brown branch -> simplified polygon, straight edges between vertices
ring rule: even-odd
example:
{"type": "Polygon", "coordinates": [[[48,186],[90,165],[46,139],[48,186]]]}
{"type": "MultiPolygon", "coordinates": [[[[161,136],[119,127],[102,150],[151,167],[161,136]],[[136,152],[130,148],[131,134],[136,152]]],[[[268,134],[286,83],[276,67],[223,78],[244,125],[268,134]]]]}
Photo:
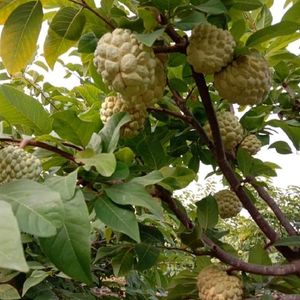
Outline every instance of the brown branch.
{"type": "MultiPolygon", "coordinates": [[[[47,144],[43,142],[32,140],[26,140],[26,145],[36,147],[42,148],[48,150],[57,154],[69,160],[78,164],[75,160],[74,156],[69,153],[58,148],[54,146],[47,144]]],[[[22,140],[10,138],[0,138],[0,141],[18,144],[22,142],[22,140]]]]}
{"type": "Polygon", "coordinates": [[[115,26],[111,23],[97,11],[88,5],[85,0],[77,0],[79,1],[73,0],[68,0],[71,2],[81,6],[86,9],[93,13],[94,14],[100,19],[112,30],[116,29],[115,28],[115,26]]]}
{"type": "Polygon", "coordinates": [[[186,53],[186,51],[187,43],[185,42],[183,43],[181,43],[170,46],[164,45],[158,46],[154,46],[153,49],[154,53],[175,53],[173,52],[180,53],[186,53]]]}
{"type": "MultiPolygon", "coordinates": [[[[215,153],[216,159],[221,170],[232,189],[236,194],[239,198],[243,205],[248,211],[253,219],[262,231],[271,242],[275,242],[278,238],[278,234],[263,217],[257,209],[243,189],[241,183],[235,174],[230,165],[226,157],[216,116],[211,100],[206,82],[203,74],[197,73],[193,70],[193,76],[195,81],[205,109],[212,132],[215,148],[215,153]]],[[[277,250],[281,252],[288,260],[299,258],[297,253],[293,252],[289,247],[283,246],[276,246],[277,250]]],[[[198,123],[196,119],[195,122],[198,123]]]]}
{"type": "Polygon", "coordinates": [[[159,198],[168,205],[168,206],[182,224],[189,230],[193,229],[194,228],[194,224],[193,223],[184,211],[183,211],[179,208],[178,207],[172,195],[169,191],[158,185],[155,185],[155,189],[153,193],[154,196],[159,198]]]}
{"type": "Polygon", "coordinates": [[[214,256],[224,262],[234,267],[235,269],[254,274],[266,275],[281,276],[296,274],[300,273],[300,260],[296,260],[291,263],[283,265],[277,265],[267,266],[249,263],[245,262],[226,252],[211,240],[204,234],[203,234],[201,238],[202,242],[208,246],[214,256]]]}
{"type": "Polygon", "coordinates": [[[275,201],[263,187],[259,185],[255,179],[256,178],[251,178],[249,182],[257,192],[259,195],[267,204],[272,210],[282,226],[284,227],[287,232],[290,236],[297,235],[298,235],[298,233],[295,228],[294,228],[290,222],[283,213],[275,201]]]}

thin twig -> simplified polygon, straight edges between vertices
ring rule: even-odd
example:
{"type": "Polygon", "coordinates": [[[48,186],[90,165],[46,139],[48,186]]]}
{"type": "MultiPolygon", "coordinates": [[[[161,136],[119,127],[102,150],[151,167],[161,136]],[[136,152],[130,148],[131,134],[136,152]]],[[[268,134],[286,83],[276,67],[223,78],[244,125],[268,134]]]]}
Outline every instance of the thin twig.
{"type": "MultiPolygon", "coordinates": [[[[27,140],[26,143],[26,145],[36,147],[42,148],[48,150],[61,156],[69,160],[78,164],[75,160],[74,156],[67,152],[60,149],[56,147],[43,142],[32,140],[27,140]]],[[[7,138],[0,138],[0,141],[17,144],[21,143],[21,140],[19,139],[7,138]]]]}
{"type": "Polygon", "coordinates": [[[71,2],[81,6],[86,9],[90,11],[103,21],[111,30],[114,30],[115,28],[115,26],[111,23],[97,11],[88,5],[85,0],[80,0],[80,2],[79,2],[75,0],[68,0],[71,2]]]}
{"type": "Polygon", "coordinates": [[[260,186],[255,179],[256,178],[251,178],[249,182],[257,192],[259,195],[267,204],[272,210],[281,224],[285,229],[290,236],[297,235],[298,235],[298,233],[295,228],[291,225],[290,221],[288,220],[275,201],[264,188],[265,187],[260,186]]]}

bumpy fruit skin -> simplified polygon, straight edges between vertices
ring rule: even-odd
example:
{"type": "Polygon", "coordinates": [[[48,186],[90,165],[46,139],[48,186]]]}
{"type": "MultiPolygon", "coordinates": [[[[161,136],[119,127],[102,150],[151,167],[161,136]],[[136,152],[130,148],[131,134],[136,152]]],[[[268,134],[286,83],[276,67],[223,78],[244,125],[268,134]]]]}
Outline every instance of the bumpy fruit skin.
{"type": "MultiPolygon", "coordinates": [[[[219,125],[222,141],[224,145],[225,150],[227,151],[231,151],[242,141],[243,135],[243,129],[241,125],[238,120],[238,118],[231,113],[232,112],[217,112],[216,114],[219,125]]],[[[213,141],[212,132],[209,124],[207,123],[206,123],[203,128],[207,135],[210,140],[213,141]]]]}
{"type": "Polygon", "coordinates": [[[219,28],[211,24],[207,23],[203,23],[195,27],[192,32],[187,49],[187,60],[193,67],[196,72],[207,74],[212,74],[219,71],[228,64],[232,61],[234,49],[236,45],[234,39],[231,34],[227,31],[219,28]]]}
{"type": "Polygon", "coordinates": [[[121,135],[125,138],[129,138],[137,135],[144,127],[144,123],[147,116],[147,112],[146,107],[143,102],[137,103],[129,102],[123,99],[121,95],[111,96],[106,97],[104,102],[102,103],[100,111],[100,115],[101,119],[104,124],[108,121],[113,114],[119,112],[128,112],[132,120],[122,126],[121,131],[121,135]]]}
{"type": "Polygon", "coordinates": [[[16,146],[10,145],[0,150],[0,182],[1,184],[10,182],[17,179],[28,179],[37,180],[41,172],[41,164],[38,158],[22,149],[16,146]]]}
{"type": "Polygon", "coordinates": [[[99,40],[94,55],[94,63],[99,74],[101,74],[103,81],[113,90],[122,94],[123,97],[130,97],[143,94],[154,81],[155,77],[155,70],[156,62],[154,54],[152,50],[139,42],[133,33],[128,29],[117,28],[113,32],[104,34],[99,40]]]}
{"type": "Polygon", "coordinates": [[[232,103],[237,103],[241,105],[252,105],[261,103],[265,99],[269,92],[271,85],[271,74],[267,62],[261,57],[255,54],[246,55],[240,56],[225,68],[214,75],[214,85],[220,96],[232,103]]]}
{"type": "Polygon", "coordinates": [[[232,191],[228,190],[222,190],[214,194],[214,198],[216,199],[218,206],[220,217],[224,219],[234,217],[240,212],[242,207],[240,202],[237,196],[232,191]]]}
{"type": "Polygon", "coordinates": [[[246,136],[242,141],[240,145],[241,148],[245,150],[251,155],[255,155],[261,148],[262,144],[260,140],[253,134],[246,136]]]}
{"type": "Polygon", "coordinates": [[[241,282],[239,278],[235,276],[229,275],[218,267],[216,266],[208,266],[199,273],[198,278],[197,284],[199,292],[199,298],[202,300],[243,300],[243,287],[241,282]]]}

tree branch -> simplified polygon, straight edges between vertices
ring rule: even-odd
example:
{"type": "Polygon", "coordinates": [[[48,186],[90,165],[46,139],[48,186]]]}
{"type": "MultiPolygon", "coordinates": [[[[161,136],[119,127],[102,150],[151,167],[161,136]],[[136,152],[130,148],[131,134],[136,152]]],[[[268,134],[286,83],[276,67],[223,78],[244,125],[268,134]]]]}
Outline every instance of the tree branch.
{"type": "Polygon", "coordinates": [[[112,30],[116,29],[115,28],[115,26],[111,23],[97,11],[88,5],[85,0],[77,0],[79,1],[73,0],[69,0],[69,1],[81,6],[86,9],[93,13],[94,14],[100,19],[112,30]]]}
{"type": "Polygon", "coordinates": [[[265,275],[282,276],[300,273],[300,260],[296,260],[291,263],[283,265],[277,265],[267,266],[249,263],[245,262],[226,252],[211,240],[204,234],[203,234],[201,238],[202,242],[208,246],[212,253],[215,257],[239,270],[250,273],[255,274],[265,275]]]}
{"type": "MultiPolygon", "coordinates": [[[[32,140],[26,140],[26,145],[42,148],[48,150],[57,154],[77,164],[78,164],[75,160],[74,156],[69,153],[58,148],[54,146],[47,144],[43,142],[32,140]]],[[[12,143],[17,144],[24,143],[22,140],[10,138],[0,138],[0,141],[12,143]]]]}
{"type": "MultiPolygon", "coordinates": [[[[226,157],[216,116],[211,100],[206,82],[203,74],[197,73],[193,70],[193,76],[195,81],[205,109],[212,132],[215,148],[215,153],[216,159],[221,170],[232,189],[236,194],[239,198],[243,205],[248,211],[253,219],[259,227],[269,240],[273,243],[278,239],[278,235],[274,229],[270,225],[263,217],[257,209],[243,189],[241,183],[236,176],[229,163],[226,157]]],[[[300,257],[288,247],[284,246],[276,246],[277,250],[281,252],[283,256],[290,260],[295,259],[300,257]]]]}
{"type": "Polygon", "coordinates": [[[298,235],[298,233],[294,227],[292,226],[290,222],[283,213],[275,201],[263,187],[259,185],[255,179],[256,178],[250,178],[250,183],[257,192],[259,195],[267,204],[272,210],[282,226],[284,227],[287,232],[290,236],[297,235],[298,235]]]}
{"type": "Polygon", "coordinates": [[[153,49],[154,53],[179,53],[186,53],[186,51],[187,43],[185,42],[183,43],[177,44],[170,46],[164,45],[158,46],[154,46],[153,49]]]}

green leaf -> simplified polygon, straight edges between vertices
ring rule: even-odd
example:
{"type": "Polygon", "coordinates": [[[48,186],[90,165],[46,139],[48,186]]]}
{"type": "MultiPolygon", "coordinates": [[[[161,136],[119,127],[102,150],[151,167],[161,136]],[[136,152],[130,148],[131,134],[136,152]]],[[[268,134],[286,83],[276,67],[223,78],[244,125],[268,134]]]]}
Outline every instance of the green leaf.
{"type": "Polygon", "coordinates": [[[286,21],[282,21],[282,22],[269,26],[257,31],[250,36],[245,44],[249,47],[253,47],[254,46],[270,40],[279,36],[283,36],[295,33],[296,31],[300,29],[300,24],[298,24],[294,22],[286,21]]]}
{"type": "Polygon", "coordinates": [[[298,236],[288,236],[290,237],[285,237],[278,240],[272,245],[276,246],[292,246],[299,247],[300,245],[300,237],[298,236]]]}
{"type": "Polygon", "coordinates": [[[74,196],[77,180],[77,170],[76,170],[66,175],[68,176],[61,176],[55,175],[57,176],[47,178],[45,182],[46,185],[53,190],[59,193],[62,199],[66,200],[70,199],[74,196]]]}
{"type": "Polygon", "coordinates": [[[64,213],[61,198],[58,193],[39,183],[25,179],[22,179],[0,186],[0,199],[10,203],[18,221],[21,231],[42,237],[52,236],[56,234],[57,230],[62,224],[64,213]]]}
{"type": "Polygon", "coordinates": [[[22,293],[22,297],[25,295],[30,288],[35,286],[42,282],[43,280],[49,276],[49,273],[45,272],[41,270],[34,270],[28,278],[27,277],[23,285],[22,293]]]}
{"type": "Polygon", "coordinates": [[[218,222],[218,206],[216,200],[211,196],[207,196],[200,201],[196,203],[197,207],[197,221],[201,228],[205,230],[209,228],[213,228],[218,222]]]}
{"type": "Polygon", "coordinates": [[[165,29],[163,28],[150,33],[142,34],[136,34],[137,39],[142,43],[149,47],[151,47],[156,40],[160,37],[161,37],[164,32],[165,29]]]}
{"type": "Polygon", "coordinates": [[[105,189],[106,194],[110,197],[112,201],[120,205],[132,205],[144,207],[150,210],[152,213],[161,218],[162,216],[162,209],[159,203],[156,201],[148,194],[143,186],[137,183],[127,182],[129,183],[118,184],[105,189]]]}
{"type": "Polygon", "coordinates": [[[1,37],[0,51],[3,62],[8,72],[12,74],[19,72],[30,63],[36,50],[37,41],[41,27],[43,18],[43,10],[40,1],[31,1],[17,7],[8,18],[4,25],[1,37]]]}
{"type": "Polygon", "coordinates": [[[163,10],[165,10],[169,11],[175,8],[181,4],[182,0],[162,0],[164,1],[158,0],[152,0],[153,5],[163,10]]]}
{"type": "Polygon", "coordinates": [[[216,15],[224,13],[227,11],[226,8],[222,2],[223,1],[217,0],[209,0],[207,1],[206,1],[202,4],[195,6],[196,9],[201,11],[202,12],[212,15],[216,15]]]}
{"type": "Polygon", "coordinates": [[[119,140],[120,132],[120,128],[125,124],[130,121],[130,117],[128,113],[122,112],[118,112],[120,113],[113,114],[113,116],[112,116],[101,130],[99,134],[100,134],[102,140],[103,152],[107,152],[108,153],[113,152],[116,148],[119,140]]]}
{"type": "MultiPolygon", "coordinates": [[[[20,233],[17,221],[13,213],[11,206],[7,203],[3,201],[0,201],[0,267],[3,268],[15,270],[22,272],[28,272],[29,268],[26,262],[23,250],[20,233]]],[[[0,288],[0,296],[2,292],[0,288]]]]}
{"type": "Polygon", "coordinates": [[[283,154],[291,154],[292,152],[291,148],[290,147],[286,142],[282,141],[278,141],[273,143],[269,146],[269,149],[274,148],[275,148],[278,153],[283,154]]]}
{"type": "Polygon", "coordinates": [[[292,142],[295,148],[299,151],[300,149],[300,126],[298,123],[294,123],[287,121],[275,120],[271,120],[267,123],[271,126],[280,128],[285,132],[292,142]]]}
{"type": "Polygon", "coordinates": [[[155,184],[163,180],[164,178],[161,172],[154,170],[148,174],[140,177],[136,177],[131,180],[130,182],[132,182],[140,184],[144,186],[151,185],[155,184]]]}
{"type": "Polygon", "coordinates": [[[48,31],[44,45],[44,56],[46,60],[47,63],[52,70],[59,56],[66,52],[68,50],[73,46],[75,45],[77,41],[71,40],[69,40],[59,35],[55,32],[49,27],[48,31]]]}
{"type": "Polygon", "coordinates": [[[21,299],[19,294],[17,290],[12,286],[8,284],[1,284],[0,287],[0,299],[3,300],[21,299]]]}
{"type": "Polygon", "coordinates": [[[43,107],[38,101],[33,98],[10,86],[6,85],[2,85],[0,88],[0,115],[12,125],[23,126],[32,130],[38,135],[42,134],[46,134],[50,132],[52,123],[49,114],[45,111],[43,107]]]}
{"type": "Polygon", "coordinates": [[[93,32],[89,32],[81,36],[81,37],[78,44],[78,52],[81,53],[94,53],[95,50],[97,46],[98,39],[94,33],[93,32]]]}
{"type": "Polygon", "coordinates": [[[135,251],[137,255],[138,261],[136,265],[137,270],[142,271],[143,271],[155,265],[158,259],[160,254],[160,250],[156,248],[149,244],[142,243],[135,245],[135,251]]]}
{"type": "Polygon", "coordinates": [[[85,146],[87,145],[93,133],[93,132],[97,132],[99,128],[99,124],[95,122],[87,122],[83,121],[77,117],[77,112],[70,110],[66,110],[64,111],[58,112],[52,115],[53,121],[53,128],[57,133],[60,137],[78,145],[85,146]]]}
{"type": "Polygon", "coordinates": [[[282,20],[283,21],[290,21],[298,23],[300,23],[299,17],[300,13],[300,3],[299,1],[295,3],[286,11],[287,12],[283,15],[282,20]]]}
{"type": "Polygon", "coordinates": [[[84,27],[85,23],[85,15],[83,14],[81,9],[77,9],[72,7],[62,7],[56,14],[51,22],[50,27],[53,31],[64,39],[72,40],[77,41],[80,37],[84,27]]]}
{"type": "Polygon", "coordinates": [[[116,168],[116,161],[115,157],[113,153],[101,153],[95,154],[93,150],[89,149],[85,150],[77,153],[75,157],[75,158],[78,163],[82,163],[84,164],[84,168],[88,170],[92,167],[94,166],[99,174],[106,177],[110,177],[114,172],[116,168]]]}
{"type": "Polygon", "coordinates": [[[259,176],[264,175],[270,177],[278,175],[275,173],[274,168],[279,168],[278,166],[272,163],[264,162],[258,159],[254,158],[250,155],[244,150],[240,148],[239,147],[237,154],[237,159],[239,168],[242,172],[244,176],[259,176]]]}
{"type": "Polygon", "coordinates": [[[155,245],[160,245],[164,243],[165,241],[164,235],[162,233],[159,229],[153,226],[145,225],[140,223],[139,225],[140,231],[141,240],[143,243],[155,245]]]}
{"type": "Polygon", "coordinates": [[[118,254],[113,257],[111,261],[113,269],[114,275],[116,276],[120,276],[125,275],[131,271],[133,266],[134,260],[134,254],[133,247],[129,246],[126,246],[121,249],[118,254]]]}
{"type": "Polygon", "coordinates": [[[180,21],[176,23],[176,27],[182,30],[190,30],[197,25],[206,21],[205,15],[201,12],[196,11],[192,11],[191,13],[183,17],[182,17],[180,21]]]}
{"type": "Polygon", "coordinates": [[[140,237],[137,219],[133,211],[119,206],[112,202],[109,198],[105,197],[100,197],[95,203],[95,208],[96,216],[105,224],[114,230],[126,234],[137,242],[140,242],[140,237]]]}
{"type": "Polygon", "coordinates": [[[263,6],[263,3],[261,1],[257,0],[235,0],[232,7],[238,10],[247,11],[249,11],[257,9],[263,6]]]}
{"type": "Polygon", "coordinates": [[[164,167],[159,170],[164,178],[159,184],[160,185],[167,189],[172,191],[176,189],[181,189],[185,187],[192,181],[195,179],[196,175],[194,171],[188,168],[179,166],[177,167],[164,167]]]}
{"type": "Polygon", "coordinates": [[[40,243],[44,252],[55,265],[60,270],[67,275],[77,280],[83,281],[88,284],[91,283],[91,278],[90,265],[91,261],[90,254],[90,226],[88,210],[81,191],[77,191],[72,199],[64,201],[64,209],[66,213],[62,226],[54,237],[46,238],[40,238],[40,243]]]}

